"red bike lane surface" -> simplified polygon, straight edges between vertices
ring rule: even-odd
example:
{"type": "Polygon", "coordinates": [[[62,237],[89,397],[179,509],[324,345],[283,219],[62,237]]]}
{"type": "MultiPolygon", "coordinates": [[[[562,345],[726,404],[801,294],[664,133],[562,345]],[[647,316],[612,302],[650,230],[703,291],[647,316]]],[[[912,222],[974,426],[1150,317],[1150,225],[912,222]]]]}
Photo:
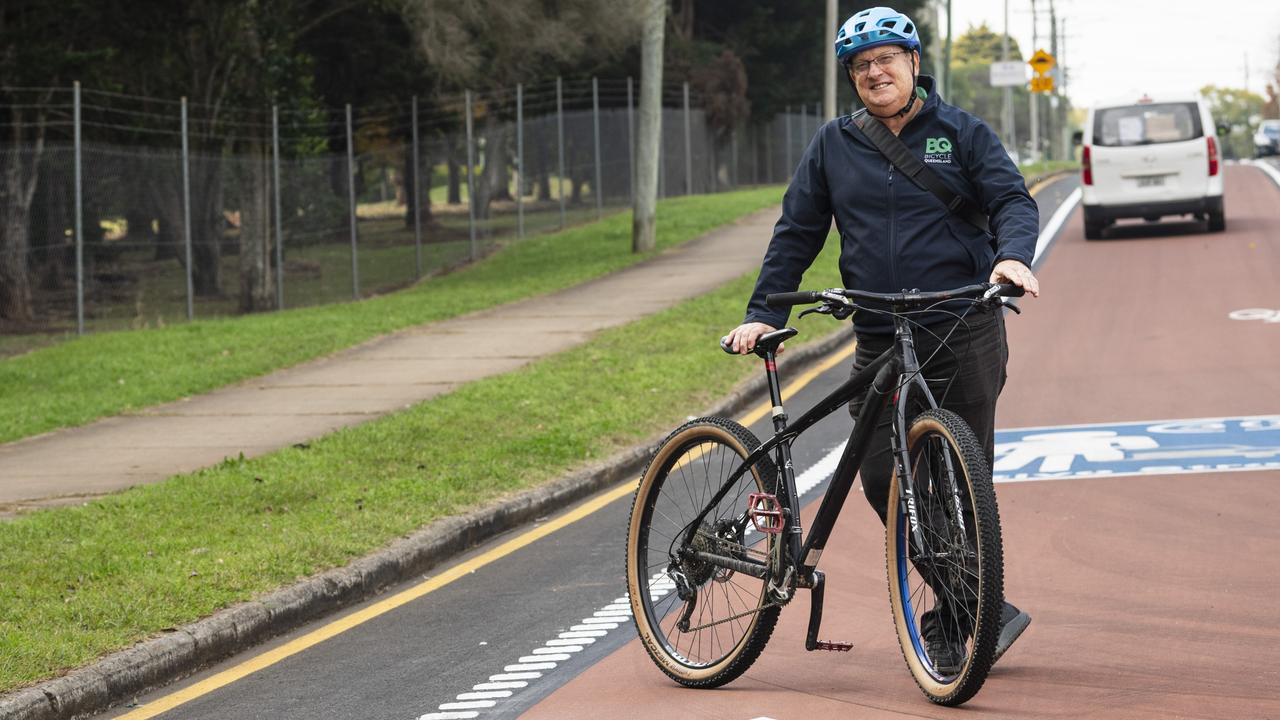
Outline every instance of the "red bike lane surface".
{"type": "MultiPolygon", "coordinates": [[[[822,638],[854,642],[852,653],[806,652],[803,648],[809,599],[803,590],[785,611],[763,655],[743,677],[718,690],[689,690],[665,678],[635,640],[554,692],[522,718],[667,717],[691,718],[950,717],[969,712],[983,717],[1160,718],[1280,718],[1280,628],[1274,620],[1280,589],[1280,471],[1258,471],[1005,483],[998,487],[1005,541],[1006,595],[1034,617],[1031,627],[996,667],[981,692],[960,711],[934,706],[913,686],[891,626],[885,577],[883,529],[859,498],[852,498],[822,560],[828,580],[822,638]]],[[[1255,168],[1227,167],[1227,232],[1209,235],[1198,222],[1114,227],[1103,241],[1085,241],[1079,211],[1067,223],[1039,273],[1045,295],[1022,303],[1026,313],[1008,318],[1012,356],[998,426],[1013,427],[1280,413],[1280,324],[1230,320],[1228,312],[1280,303],[1280,191],[1255,168]]]]}

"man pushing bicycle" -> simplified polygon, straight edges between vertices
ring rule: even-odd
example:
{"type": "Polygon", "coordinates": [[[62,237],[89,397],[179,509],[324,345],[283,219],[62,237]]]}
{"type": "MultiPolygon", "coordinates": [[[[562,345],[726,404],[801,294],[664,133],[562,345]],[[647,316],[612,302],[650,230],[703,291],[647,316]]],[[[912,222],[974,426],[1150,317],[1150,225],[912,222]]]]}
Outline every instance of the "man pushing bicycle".
{"type": "MultiPolygon", "coordinates": [[[[1038,297],[1039,285],[1030,267],[1039,230],[1038,211],[1020,174],[990,127],[978,118],[941,100],[931,77],[919,74],[920,44],[915,24],[905,15],[883,6],[853,14],[840,28],[836,40],[836,58],[866,110],[825,123],[810,142],[790,184],[743,323],[728,334],[727,342],[737,353],[750,353],[761,336],[787,324],[789,309],[766,306],[766,295],[793,291],[822,248],[833,219],[841,239],[840,268],[844,287],[873,292],[936,291],[985,281],[1011,283],[1038,297]]],[[[942,310],[918,317],[913,337],[931,390],[942,407],[957,412],[970,426],[985,450],[988,466],[994,458],[995,403],[1006,378],[1007,344],[1001,311],[942,310]]],[[[861,473],[866,499],[884,522],[894,461],[890,441],[891,413],[883,413],[861,473]]],[[[932,630],[964,623],[964,600],[956,600],[923,622],[928,653],[935,667],[945,671],[964,662],[964,648],[954,635],[932,630]]],[[[858,342],[853,369],[855,373],[893,345],[893,322],[883,315],[860,313],[853,318],[858,342]]],[[[999,658],[1030,623],[1030,616],[1005,601],[994,658],[999,658]]],[[[857,400],[850,410],[857,417],[857,400]]]]}

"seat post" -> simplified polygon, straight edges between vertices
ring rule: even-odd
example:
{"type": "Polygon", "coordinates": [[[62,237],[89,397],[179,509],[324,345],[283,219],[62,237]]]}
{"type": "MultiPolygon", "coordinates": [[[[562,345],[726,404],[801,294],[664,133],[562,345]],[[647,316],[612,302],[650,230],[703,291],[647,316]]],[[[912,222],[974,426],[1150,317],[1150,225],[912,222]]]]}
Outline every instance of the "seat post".
{"type": "Polygon", "coordinates": [[[776,367],[776,352],[771,349],[766,351],[764,361],[771,402],[773,423],[775,432],[781,432],[786,426],[787,416],[782,406],[781,389],[776,367]]]}

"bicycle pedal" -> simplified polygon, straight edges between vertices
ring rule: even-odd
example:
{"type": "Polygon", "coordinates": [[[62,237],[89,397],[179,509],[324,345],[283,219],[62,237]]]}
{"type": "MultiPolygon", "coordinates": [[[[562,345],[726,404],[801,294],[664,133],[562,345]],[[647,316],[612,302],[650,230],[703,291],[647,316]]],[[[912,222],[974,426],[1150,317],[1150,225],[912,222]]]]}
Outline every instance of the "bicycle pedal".
{"type": "Polygon", "coordinates": [[[826,641],[817,641],[812,650],[820,650],[836,652],[848,652],[854,647],[852,643],[826,641]]]}
{"type": "Polygon", "coordinates": [[[764,493],[751,493],[748,497],[748,514],[756,530],[764,534],[779,534],[783,532],[784,526],[782,509],[775,495],[764,493]]]}

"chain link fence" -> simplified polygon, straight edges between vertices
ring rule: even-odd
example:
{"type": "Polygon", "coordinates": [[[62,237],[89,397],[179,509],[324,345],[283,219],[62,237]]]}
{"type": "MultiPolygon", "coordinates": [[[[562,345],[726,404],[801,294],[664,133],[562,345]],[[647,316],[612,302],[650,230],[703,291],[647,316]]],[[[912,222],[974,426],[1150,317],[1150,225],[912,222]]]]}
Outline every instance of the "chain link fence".
{"type": "MultiPolygon", "coordinates": [[[[630,79],[558,79],[526,86],[366,108],[230,108],[72,88],[4,88],[0,98],[0,307],[0,355],[22,351],[65,334],[160,326],[190,320],[339,302],[389,292],[478,260],[503,243],[597,219],[632,206],[638,84],[630,79]]],[[[699,96],[685,84],[664,87],[659,197],[727,191],[748,185],[786,182],[820,121],[817,104],[729,128],[710,127],[699,96]]]]}

